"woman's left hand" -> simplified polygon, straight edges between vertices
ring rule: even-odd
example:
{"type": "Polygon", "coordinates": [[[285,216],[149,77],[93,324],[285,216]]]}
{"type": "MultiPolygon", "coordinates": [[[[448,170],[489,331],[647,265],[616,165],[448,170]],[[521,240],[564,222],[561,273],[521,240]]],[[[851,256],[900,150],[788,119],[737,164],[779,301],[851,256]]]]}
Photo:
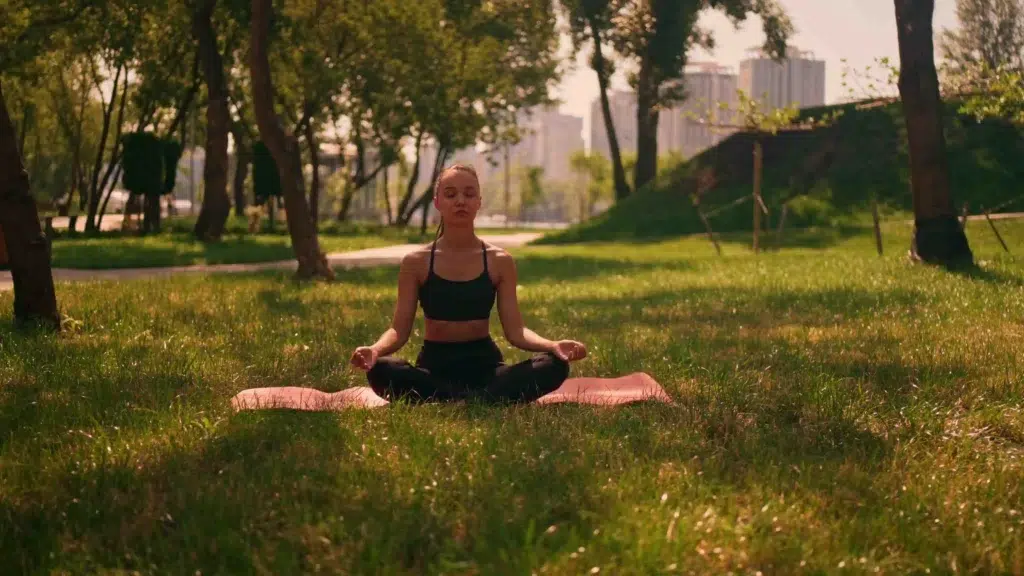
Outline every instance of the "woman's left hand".
{"type": "Polygon", "coordinates": [[[557,357],[567,362],[571,362],[583,359],[587,354],[587,350],[584,344],[571,340],[562,340],[555,342],[551,352],[557,357]]]}

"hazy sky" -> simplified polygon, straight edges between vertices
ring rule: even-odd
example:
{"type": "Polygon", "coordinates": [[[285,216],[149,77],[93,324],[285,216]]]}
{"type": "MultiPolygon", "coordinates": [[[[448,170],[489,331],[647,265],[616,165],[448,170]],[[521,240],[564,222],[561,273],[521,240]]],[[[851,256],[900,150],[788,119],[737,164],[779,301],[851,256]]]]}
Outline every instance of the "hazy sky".
{"type": "MultiPolygon", "coordinates": [[[[850,69],[862,71],[879,57],[888,56],[895,66],[899,61],[893,0],[779,0],[793,21],[795,32],[790,44],[801,50],[813,52],[817,58],[826,61],[826,102],[833,103],[846,96],[842,83],[843,58],[850,69]]],[[[737,31],[727,19],[715,11],[702,17],[702,22],[714,30],[717,45],[712,54],[700,53],[691,56],[691,60],[712,60],[736,71],[748,48],[762,45],[764,38],[759,18],[750,18],[737,31]]],[[[589,143],[589,112],[591,103],[598,93],[596,76],[587,64],[587,53],[577,59],[575,70],[566,73],[556,95],[565,102],[560,107],[562,112],[584,118],[584,139],[589,143]]],[[[955,0],[937,0],[933,24],[936,30],[956,27],[955,0]]],[[[625,79],[618,77],[613,80],[613,87],[626,88],[625,79]]]]}

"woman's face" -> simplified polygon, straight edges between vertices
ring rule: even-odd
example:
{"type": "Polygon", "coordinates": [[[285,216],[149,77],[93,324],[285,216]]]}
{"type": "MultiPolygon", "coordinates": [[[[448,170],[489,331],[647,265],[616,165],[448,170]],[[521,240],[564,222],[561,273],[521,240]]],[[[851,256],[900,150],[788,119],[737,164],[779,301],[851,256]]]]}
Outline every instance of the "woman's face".
{"type": "Polygon", "coordinates": [[[481,206],[481,200],[478,179],[471,173],[460,170],[449,170],[441,179],[434,200],[435,207],[441,215],[446,226],[469,224],[473,222],[481,206]]]}

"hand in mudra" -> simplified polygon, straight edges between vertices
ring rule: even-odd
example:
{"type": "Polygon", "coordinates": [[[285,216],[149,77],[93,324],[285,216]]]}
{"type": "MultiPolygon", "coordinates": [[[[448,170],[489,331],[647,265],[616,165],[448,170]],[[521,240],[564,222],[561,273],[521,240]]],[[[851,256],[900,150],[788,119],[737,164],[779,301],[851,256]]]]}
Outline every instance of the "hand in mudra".
{"type": "Polygon", "coordinates": [[[354,351],[350,360],[351,365],[361,370],[368,371],[373,367],[377,360],[378,356],[377,352],[372,347],[366,346],[360,346],[354,351]]]}
{"type": "Polygon", "coordinates": [[[579,342],[571,340],[560,340],[553,345],[552,353],[557,357],[568,362],[572,362],[580,360],[586,357],[587,351],[585,345],[579,342]]]}

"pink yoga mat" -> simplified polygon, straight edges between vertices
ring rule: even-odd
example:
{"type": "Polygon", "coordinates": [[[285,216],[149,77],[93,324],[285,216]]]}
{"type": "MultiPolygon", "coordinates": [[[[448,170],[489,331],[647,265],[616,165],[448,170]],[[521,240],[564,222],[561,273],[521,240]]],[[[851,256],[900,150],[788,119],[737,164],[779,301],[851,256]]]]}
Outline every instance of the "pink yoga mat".
{"type": "MultiPolygon", "coordinates": [[[[351,408],[374,408],[388,405],[388,401],[378,396],[368,387],[355,387],[332,393],[326,393],[312,388],[300,387],[268,387],[242,390],[230,400],[235,411],[263,409],[290,409],[312,411],[327,411],[351,408]]],[[[595,378],[585,377],[568,379],[556,390],[538,399],[536,404],[573,403],[600,405],[615,405],[648,400],[654,400],[671,403],[671,399],[660,385],[649,375],[639,372],[616,378],[595,378]]]]}

